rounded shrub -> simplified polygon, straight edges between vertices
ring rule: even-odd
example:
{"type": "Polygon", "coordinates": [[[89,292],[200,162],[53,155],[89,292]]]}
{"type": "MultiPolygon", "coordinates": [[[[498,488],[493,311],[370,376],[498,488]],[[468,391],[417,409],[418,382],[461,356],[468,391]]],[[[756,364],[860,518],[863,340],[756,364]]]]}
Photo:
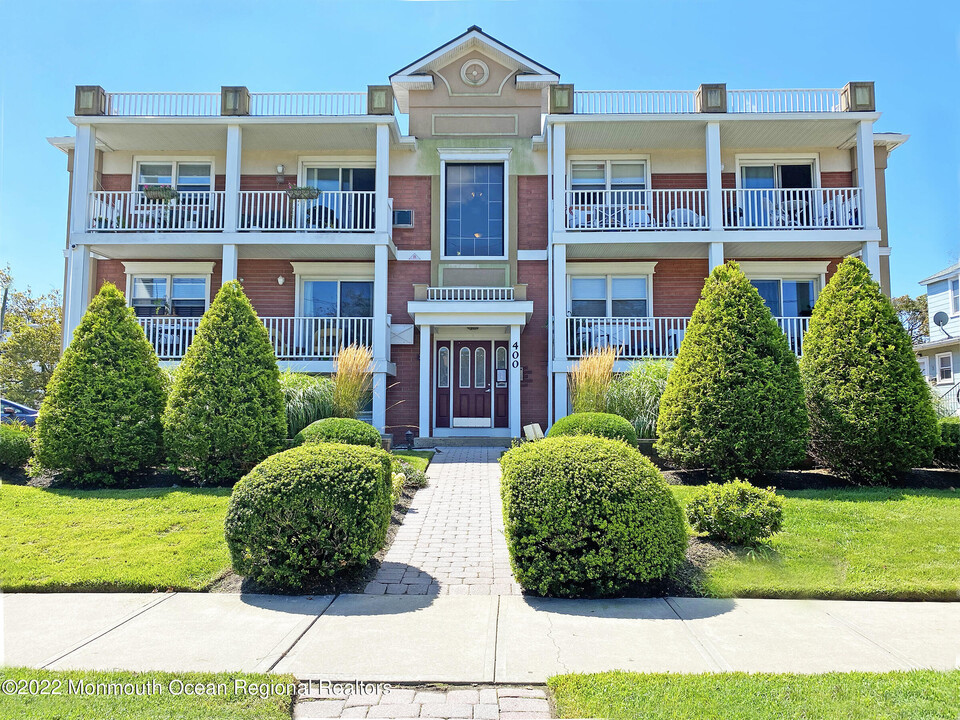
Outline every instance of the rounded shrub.
{"type": "Polygon", "coordinates": [[[632,424],[621,416],[607,413],[593,412],[580,412],[563,417],[553,424],[548,433],[548,437],[588,435],[623,441],[635,449],[638,443],[637,433],[632,424]]]}
{"type": "Polygon", "coordinates": [[[935,459],[940,466],[960,468],[960,417],[949,417],[938,419],[939,439],[939,445],[935,453],[935,459]]]}
{"type": "Polygon", "coordinates": [[[814,459],[841,476],[860,483],[888,482],[899,471],[929,465],[939,440],[935,414],[929,392],[914,355],[910,339],[889,299],[884,296],[864,263],[853,257],[843,261],[817,300],[803,344],[801,367],[810,422],[810,452],[814,459]]]}
{"type": "Polygon", "coordinates": [[[694,529],[718,540],[744,545],[752,544],[779,532],[782,526],[783,499],[774,492],[772,488],[764,489],[756,487],[745,481],[736,480],[725,484],[710,483],[697,491],[687,506],[687,518],[694,529]]]}
{"type": "Polygon", "coordinates": [[[681,509],[657,469],[639,452],[613,440],[588,436],[554,437],[516,447],[503,455],[501,488],[507,541],[514,572],[522,587],[545,595],[575,597],[613,594],[638,581],[647,581],[665,576],[683,561],[687,541],[686,528],[681,509]]]}
{"type": "Polygon", "coordinates": [[[162,431],[161,418],[165,397],[164,382],[154,350],[121,293],[114,285],[106,282],[91,302],[53,374],[38,415],[35,431],[34,470],[55,472],[72,485],[92,485],[121,486],[134,476],[162,462],[162,431]]]}
{"type": "Polygon", "coordinates": [[[392,511],[390,459],[387,453],[379,449],[339,444],[310,444],[273,455],[259,464],[234,486],[225,522],[225,535],[234,570],[239,574],[276,588],[297,589],[311,576],[326,577],[348,568],[364,564],[383,546],[392,511]]]}
{"type": "Polygon", "coordinates": [[[203,318],[176,374],[163,417],[165,443],[171,461],[180,468],[192,469],[201,484],[233,483],[260,461],[281,448],[286,438],[286,409],[276,359],[268,334],[238,282],[232,281],[223,286],[203,318]]]}
{"type": "Polygon", "coordinates": [[[759,294],[735,262],[715,268],[706,281],[659,402],[657,453],[684,468],[705,468],[725,479],[784,469],[804,459],[808,425],[796,357],[759,294]]]}
{"type": "Polygon", "coordinates": [[[27,428],[9,424],[0,425],[0,467],[11,469],[20,469],[26,464],[30,457],[32,452],[30,440],[31,434],[27,428]]]}
{"type": "Polygon", "coordinates": [[[294,439],[295,445],[325,442],[331,442],[374,447],[381,447],[381,435],[373,426],[365,422],[348,418],[326,418],[317,421],[304,428],[294,439]]]}

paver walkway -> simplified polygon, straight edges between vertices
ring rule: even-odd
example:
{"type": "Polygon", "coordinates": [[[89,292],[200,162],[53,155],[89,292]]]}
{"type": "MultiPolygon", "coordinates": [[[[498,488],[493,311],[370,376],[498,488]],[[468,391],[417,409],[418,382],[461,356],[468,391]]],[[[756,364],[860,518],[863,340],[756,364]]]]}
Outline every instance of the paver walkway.
{"type": "Polygon", "coordinates": [[[427,472],[429,486],[418,491],[377,576],[366,588],[366,594],[411,595],[519,595],[521,589],[512,576],[504,534],[499,487],[500,469],[498,463],[501,448],[466,447],[444,448],[434,456],[427,472]]]}

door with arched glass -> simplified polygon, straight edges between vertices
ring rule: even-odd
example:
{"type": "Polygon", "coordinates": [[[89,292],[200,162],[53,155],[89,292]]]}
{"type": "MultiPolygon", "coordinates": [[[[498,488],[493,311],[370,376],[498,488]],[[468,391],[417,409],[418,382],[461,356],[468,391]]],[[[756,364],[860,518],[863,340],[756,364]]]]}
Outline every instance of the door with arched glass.
{"type": "Polygon", "coordinates": [[[493,426],[491,411],[493,368],[493,349],[491,341],[452,341],[452,427],[472,428],[488,428],[493,426]]]}

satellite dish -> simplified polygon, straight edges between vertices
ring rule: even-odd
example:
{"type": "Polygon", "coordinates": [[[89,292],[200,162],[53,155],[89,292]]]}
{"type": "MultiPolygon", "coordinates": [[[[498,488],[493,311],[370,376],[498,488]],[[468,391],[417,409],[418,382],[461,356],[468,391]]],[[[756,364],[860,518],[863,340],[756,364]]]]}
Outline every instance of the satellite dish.
{"type": "Polygon", "coordinates": [[[949,322],[949,317],[946,312],[939,311],[933,316],[933,321],[938,327],[942,328],[949,322]]]}

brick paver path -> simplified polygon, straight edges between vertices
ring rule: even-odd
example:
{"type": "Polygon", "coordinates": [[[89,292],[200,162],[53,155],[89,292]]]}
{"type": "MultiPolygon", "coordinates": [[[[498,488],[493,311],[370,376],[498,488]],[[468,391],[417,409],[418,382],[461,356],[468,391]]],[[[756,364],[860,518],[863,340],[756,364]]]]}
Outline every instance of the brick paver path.
{"type": "Polygon", "coordinates": [[[391,689],[390,693],[333,697],[323,691],[311,692],[309,696],[300,699],[295,708],[294,720],[310,720],[318,718],[450,718],[480,720],[539,720],[552,717],[544,688],[535,687],[508,687],[478,686],[450,688],[399,686],[391,689]]]}
{"type": "Polygon", "coordinates": [[[419,490],[374,581],[367,585],[365,592],[372,594],[451,594],[508,595],[521,593],[513,578],[504,537],[499,485],[499,448],[446,447],[434,456],[427,472],[429,486],[419,490]]]}

